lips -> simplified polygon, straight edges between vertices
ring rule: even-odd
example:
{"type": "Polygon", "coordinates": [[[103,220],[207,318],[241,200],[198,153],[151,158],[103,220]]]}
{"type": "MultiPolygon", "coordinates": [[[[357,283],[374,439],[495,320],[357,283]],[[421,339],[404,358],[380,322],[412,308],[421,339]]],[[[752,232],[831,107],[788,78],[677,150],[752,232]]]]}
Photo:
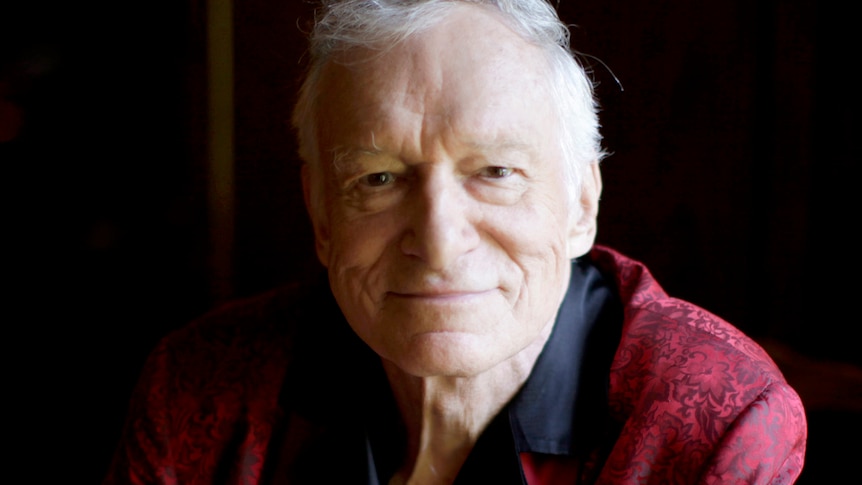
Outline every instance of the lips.
{"type": "Polygon", "coordinates": [[[474,298],[488,296],[502,291],[502,286],[496,276],[496,272],[490,271],[467,270],[432,273],[424,271],[413,271],[409,268],[403,268],[383,287],[385,298],[435,302],[456,301],[468,301],[474,298]]]}
{"type": "Polygon", "coordinates": [[[467,298],[486,295],[492,291],[487,289],[483,290],[453,290],[445,289],[443,290],[417,291],[403,292],[388,292],[388,295],[401,298],[414,299],[438,299],[442,300],[467,298]]]}

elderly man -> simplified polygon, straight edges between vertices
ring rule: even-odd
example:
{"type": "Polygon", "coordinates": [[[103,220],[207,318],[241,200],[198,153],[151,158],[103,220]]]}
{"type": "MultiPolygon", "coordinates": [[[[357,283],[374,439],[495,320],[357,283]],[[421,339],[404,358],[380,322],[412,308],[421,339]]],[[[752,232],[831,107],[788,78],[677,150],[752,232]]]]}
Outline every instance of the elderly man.
{"type": "Polygon", "coordinates": [[[610,249],[594,245],[603,153],[590,81],[568,51],[566,30],[544,0],[349,0],[334,3],[321,13],[311,38],[311,65],[294,116],[303,159],[302,178],[319,258],[328,276],[324,281],[287,287],[221,308],[165,338],[151,356],[132,402],[126,433],[105,483],[230,483],[495,484],[792,483],[801,471],[806,429],[802,404],[765,352],[735,328],[701,308],[667,296],[643,266],[610,249]]]}

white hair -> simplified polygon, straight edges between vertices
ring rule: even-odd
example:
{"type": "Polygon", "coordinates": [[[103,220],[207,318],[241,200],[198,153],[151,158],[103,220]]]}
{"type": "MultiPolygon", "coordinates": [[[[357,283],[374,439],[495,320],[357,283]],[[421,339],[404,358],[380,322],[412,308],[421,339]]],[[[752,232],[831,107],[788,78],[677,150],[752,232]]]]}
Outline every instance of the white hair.
{"type": "Polygon", "coordinates": [[[566,172],[570,202],[575,202],[579,197],[583,167],[604,158],[595,99],[591,80],[569,46],[570,34],[566,25],[562,23],[553,7],[545,0],[324,0],[309,37],[309,66],[291,119],[297,134],[300,157],[316,171],[320,161],[317,139],[317,108],[321,97],[320,86],[322,68],[337,54],[358,48],[382,52],[435,25],[452,8],[465,3],[490,8],[500,13],[510,27],[526,40],[540,48],[546,54],[550,69],[549,87],[553,104],[558,113],[561,130],[561,150],[567,167],[566,172]]]}

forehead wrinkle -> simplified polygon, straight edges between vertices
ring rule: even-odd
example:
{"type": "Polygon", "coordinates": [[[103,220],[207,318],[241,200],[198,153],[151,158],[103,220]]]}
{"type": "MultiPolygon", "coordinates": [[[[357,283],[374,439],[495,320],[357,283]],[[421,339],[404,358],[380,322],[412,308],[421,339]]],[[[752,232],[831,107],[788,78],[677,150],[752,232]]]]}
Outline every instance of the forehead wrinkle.
{"type": "MultiPolygon", "coordinates": [[[[421,43],[408,50],[414,70],[406,76],[412,85],[424,90],[423,95],[414,97],[425,110],[422,127],[423,153],[427,153],[426,147],[432,146],[464,149],[481,153],[520,152],[531,153],[535,151],[534,135],[524,131],[524,127],[512,123],[505,114],[507,105],[519,105],[529,112],[538,107],[527,106],[528,99],[514,99],[507,90],[511,87],[500,78],[513,79],[524,86],[525,90],[541,97],[550,101],[547,60],[538,48],[526,41],[503,24],[489,27],[498,32],[502,29],[499,41],[485,57],[472,51],[463,56],[449,57],[441,56],[436,42],[432,50],[430,45],[421,43]],[[528,59],[529,68],[525,70],[525,65],[511,62],[513,58],[528,59]],[[434,139],[442,133],[446,133],[446,140],[434,139]],[[418,82],[414,72],[421,76],[418,82]]],[[[541,110],[552,116],[546,103],[539,103],[541,110]]],[[[453,42],[451,36],[443,42],[453,42]]]]}
{"type": "Polygon", "coordinates": [[[499,83],[499,77],[511,77],[524,84],[524,90],[547,93],[546,58],[535,55],[535,46],[530,44],[488,12],[483,12],[492,22],[479,22],[482,33],[494,32],[500,40],[491,46],[485,43],[486,57],[470,51],[453,56],[441,56],[441,45],[451,47],[453,42],[463,42],[462,36],[475,37],[480,33],[448,29],[443,24],[410,38],[368,61],[339,68],[347,70],[342,86],[349,88],[342,93],[344,103],[329,104],[333,108],[339,105],[349,110],[348,121],[341,134],[341,140],[356,141],[362,150],[348,149],[340,158],[370,153],[362,145],[369,144],[368,133],[372,134],[373,153],[388,151],[404,161],[418,162],[432,160],[447,151],[456,151],[489,154],[512,151],[535,152],[533,134],[497,116],[499,107],[507,103],[526,105],[527,99],[513,99],[505,90],[509,83],[499,83]],[[538,69],[521,69],[509,62],[511,58],[525,58],[538,69]],[[466,81],[480,97],[463,94],[466,81]],[[382,137],[382,150],[373,139],[375,129],[382,137]],[[478,72],[475,68],[477,63],[484,66],[478,72]]]}
{"type": "Polygon", "coordinates": [[[536,150],[536,140],[527,136],[513,127],[495,123],[472,123],[456,116],[445,116],[445,123],[447,140],[445,144],[447,148],[465,153],[469,156],[476,155],[496,155],[512,153],[533,154],[536,150]]]}

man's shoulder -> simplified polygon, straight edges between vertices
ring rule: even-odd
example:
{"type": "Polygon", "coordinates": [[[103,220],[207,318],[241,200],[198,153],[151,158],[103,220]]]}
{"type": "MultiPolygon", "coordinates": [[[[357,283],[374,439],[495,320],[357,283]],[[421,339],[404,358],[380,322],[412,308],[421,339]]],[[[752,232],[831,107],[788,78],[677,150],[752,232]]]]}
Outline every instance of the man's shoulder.
{"type": "Polygon", "coordinates": [[[785,467],[797,474],[805,436],[805,419],[801,401],[766,351],[754,340],[727,321],[693,303],[669,296],[641,263],[606,248],[599,248],[591,253],[591,260],[615,281],[624,307],[624,319],[622,333],[611,367],[609,382],[609,406],[614,418],[625,423],[616,447],[627,452],[611,455],[605,468],[616,476],[632,473],[634,463],[651,460],[654,477],[666,476],[668,482],[693,483],[707,477],[718,477],[723,484],[729,476],[750,478],[752,461],[760,473],[778,473],[785,467]],[[761,443],[765,436],[781,444],[763,455],[754,443],[761,443]]]}
{"type": "Polygon", "coordinates": [[[783,379],[773,360],[757,342],[721,317],[690,302],[671,297],[652,299],[640,306],[627,308],[621,344],[621,349],[643,349],[657,372],[665,372],[668,368],[683,369],[710,366],[715,370],[724,372],[713,374],[715,378],[729,378],[736,373],[757,374],[764,379],[783,379]]]}
{"type": "MultiPolygon", "coordinates": [[[[283,412],[279,404],[285,378],[291,372],[300,373],[297,355],[317,352],[311,345],[322,340],[307,339],[303,329],[326,327],[321,320],[340,315],[333,307],[327,287],[312,283],[286,285],[260,294],[226,302],[163,337],[147,358],[131,400],[123,441],[117,455],[117,472],[127,476],[126,466],[135,466],[135,472],[150,474],[154,483],[158,474],[167,473],[177,476],[180,481],[211,481],[212,474],[220,472],[213,465],[233,459],[231,446],[243,443],[244,460],[260,460],[274,429],[283,412]],[[134,460],[131,465],[122,465],[128,459],[134,460]]],[[[337,320],[332,326],[339,327],[337,320]]]]}
{"type": "Polygon", "coordinates": [[[329,295],[325,288],[313,282],[297,282],[285,284],[269,290],[251,295],[232,299],[221,303],[166,336],[162,342],[167,345],[210,345],[215,348],[222,347],[241,347],[243,342],[265,340],[260,343],[276,343],[272,340],[288,336],[296,331],[304,321],[317,315],[321,317],[327,310],[329,295]]]}
{"type": "Polygon", "coordinates": [[[670,403],[683,394],[715,402],[723,402],[731,407],[744,407],[770,386],[785,383],[782,374],[767,352],[753,339],[719,316],[693,303],[670,296],[665,292],[643,264],[607,248],[600,247],[592,254],[598,265],[615,278],[624,308],[624,325],[611,374],[612,386],[624,399],[634,401],[647,394],[670,403]]]}
{"type": "Polygon", "coordinates": [[[760,345],[734,325],[710,311],[694,303],[668,295],[643,264],[609,248],[597,247],[591,255],[597,266],[614,280],[624,307],[625,320],[623,331],[622,346],[630,348],[639,347],[659,359],[661,355],[681,353],[690,354],[705,353],[703,358],[748,361],[768,372],[777,372],[777,368],[769,356],[760,345]]]}
{"type": "Polygon", "coordinates": [[[315,343],[315,339],[307,337],[307,329],[321,326],[322,320],[330,320],[340,315],[333,311],[330,292],[316,283],[292,283],[261,293],[228,301],[219,305],[163,337],[149,356],[144,375],[156,382],[175,381],[178,392],[201,393],[203,389],[214,384],[246,383],[253,387],[257,380],[277,382],[294,359],[298,347],[315,343]]]}

